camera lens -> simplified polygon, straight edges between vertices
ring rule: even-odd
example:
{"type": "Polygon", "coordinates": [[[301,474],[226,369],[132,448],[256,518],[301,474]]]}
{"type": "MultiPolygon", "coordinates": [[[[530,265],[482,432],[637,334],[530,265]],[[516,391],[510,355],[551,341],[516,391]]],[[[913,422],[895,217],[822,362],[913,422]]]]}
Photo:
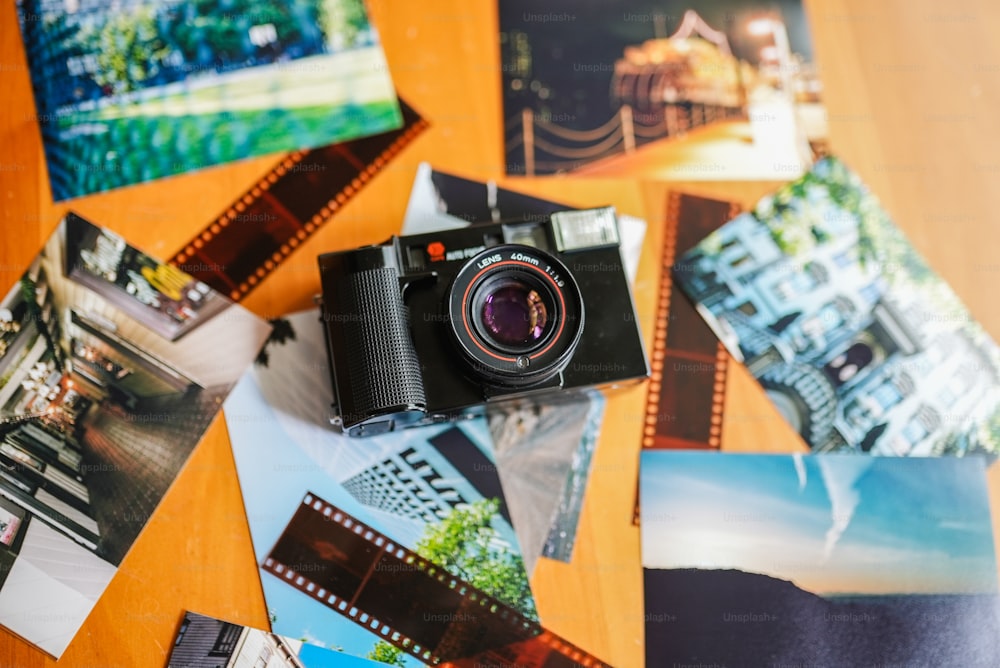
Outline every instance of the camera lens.
{"type": "Polygon", "coordinates": [[[569,271],[557,258],[538,248],[511,244],[486,249],[470,259],[458,272],[446,298],[451,333],[469,368],[478,379],[495,388],[519,388],[539,384],[553,377],[568,364],[582,333],[584,318],[583,301],[576,283],[569,271]]]}
{"type": "Polygon", "coordinates": [[[543,339],[547,332],[552,308],[545,300],[540,291],[523,279],[514,277],[502,277],[480,288],[482,305],[479,310],[480,322],[486,335],[504,347],[523,349],[530,349],[543,339]]]}

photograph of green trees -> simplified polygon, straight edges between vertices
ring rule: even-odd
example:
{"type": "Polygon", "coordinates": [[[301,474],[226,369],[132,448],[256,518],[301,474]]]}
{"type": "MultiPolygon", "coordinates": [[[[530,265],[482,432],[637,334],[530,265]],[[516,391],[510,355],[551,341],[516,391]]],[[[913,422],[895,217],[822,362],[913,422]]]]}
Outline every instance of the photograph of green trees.
{"type": "Polygon", "coordinates": [[[402,119],[384,56],[361,0],[164,0],[90,3],[23,0],[18,7],[54,200],[58,201],[254,156],[321,146],[398,128],[402,119]]]}

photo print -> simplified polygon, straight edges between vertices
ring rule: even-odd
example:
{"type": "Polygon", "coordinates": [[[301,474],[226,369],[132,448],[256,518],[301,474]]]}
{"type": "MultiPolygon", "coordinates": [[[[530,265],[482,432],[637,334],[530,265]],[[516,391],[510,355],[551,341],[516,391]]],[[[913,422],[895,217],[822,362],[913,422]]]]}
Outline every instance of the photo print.
{"type": "Polygon", "coordinates": [[[400,111],[381,46],[361,0],[297,0],[287,3],[274,0],[158,0],[142,3],[18,0],[18,10],[53,195],[57,201],[178,174],[249,157],[315,147],[391,130],[402,125],[400,111]]]}
{"type": "Polygon", "coordinates": [[[800,0],[757,2],[730,0],[679,2],[576,0],[499,0],[499,13],[506,172],[512,175],[568,174],[611,177],[643,177],[664,180],[785,180],[800,176],[817,155],[826,153],[827,122],[806,14],[800,0]]]}
{"type": "Polygon", "coordinates": [[[762,199],[753,210],[734,218],[679,258],[674,267],[675,278],[733,356],[747,366],[782,415],[815,452],[855,452],[895,456],[956,455],[1000,452],[1000,350],[955,294],[915,250],[860,179],[839,160],[824,157],[801,179],[762,199]]]}
{"type": "Polygon", "coordinates": [[[917,458],[861,457],[849,454],[801,455],[761,455],[663,450],[642,452],[640,472],[642,561],[644,576],[647,665],[722,665],[735,667],[768,665],[881,666],[904,665],[989,666],[1000,656],[1000,595],[984,458],[917,458]]]}
{"type": "Polygon", "coordinates": [[[395,654],[382,653],[375,659],[356,657],[336,648],[328,649],[307,643],[300,639],[283,636],[187,611],[180,623],[168,660],[167,668],[211,668],[245,666],[273,668],[376,668],[387,665],[394,665],[395,654]]]}
{"type": "Polygon", "coordinates": [[[54,656],[60,655],[86,617],[218,411],[229,390],[258,353],[270,330],[270,325],[193,278],[144,254],[116,234],[72,214],[66,217],[17,283],[9,287],[0,305],[0,582],[0,624],[54,656]]]}

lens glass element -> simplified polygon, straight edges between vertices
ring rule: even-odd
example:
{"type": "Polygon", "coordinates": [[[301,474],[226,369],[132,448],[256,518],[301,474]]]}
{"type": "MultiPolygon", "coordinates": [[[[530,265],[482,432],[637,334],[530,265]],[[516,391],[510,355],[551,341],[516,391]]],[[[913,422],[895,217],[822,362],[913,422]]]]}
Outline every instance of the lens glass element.
{"type": "Polygon", "coordinates": [[[500,344],[513,347],[532,346],[543,338],[549,319],[549,311],[542,296],[532,286],[513,278],[507,278],[491,285],[482,302],[481,314],[481,323],[490,337],[500,344]]]}
{"type": "Polygon", "coordinates": [[[492,389],[486,396],[493,396],[497,390],[509,391],[515,388],[540,387],[542,383],[559,383],[558,374],[565,368],[575,351],[584,326],[583,302],[579,287],[569,269],[557,258],[538,248],[515,244],[501,244],[486,248],[467,260],[457,273],[447,292],[446,303],[448,329],[465,359],[472,380],[492,389]]]}

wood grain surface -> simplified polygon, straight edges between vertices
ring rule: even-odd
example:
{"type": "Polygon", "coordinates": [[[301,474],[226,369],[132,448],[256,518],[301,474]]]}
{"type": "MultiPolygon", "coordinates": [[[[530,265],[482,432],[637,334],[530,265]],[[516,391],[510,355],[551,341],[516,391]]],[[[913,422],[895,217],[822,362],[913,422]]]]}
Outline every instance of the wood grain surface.
{"type": "MultiPolygon", "coordinates": [[[[951,285],[994,338],[1000,338],[1000,231],[995,212],[1000,185],[1000,134],[997,130],[1000,84],[1000,5],[986,0],[886,0],[882,2],[819,0],[806,2],[829,115],[831,150],[862,176],[927,260],[951,285]]],[[[583,206],[610,204],[651,222],[635,290],[644,332],[651,337],[658,279],[659,222],[670,187],[750,204],[775,183],[650,183],[635,179],[503,178],[498,22],[494,2],[370,0],[397,90],[431,125],[328,224],[322,228],[242,303],[265,318],[308,307],[319,286],[314,257],[321,252],[379,241],[398,230],[418,163],[426,160],[439,169],[476,179],[498,178],[505,186],[583,206]]],[[[268,621],[225,427],[221,418],[212,426],[57,666],[163,666],[184,609],[264,628],[268,621]]],[[[118,232],[151,254],[167,258],[277,160],[266,157],[57,204],[51,202],[31,90],[12,0],[0,4],[0,285],[12,285],[68,208],[118,232]]],[[[643,613],[638,529],[632,523],[645,391],[641,386],[610,397],[571,564],[542,559],[533,578],[541,618],[547,627],[616,666],[643,666],[643,613]]],[[[734,365],[730,371],[723,441],[729,449],[790,452],[801,447],[745,371],[734,365]]],[[[55,665],[52,659],[0,630],[0,667],[32,668],[55,665]]],[[[995,517],[1000,521],[1000,469],[990,469],[995,517]]]]}

